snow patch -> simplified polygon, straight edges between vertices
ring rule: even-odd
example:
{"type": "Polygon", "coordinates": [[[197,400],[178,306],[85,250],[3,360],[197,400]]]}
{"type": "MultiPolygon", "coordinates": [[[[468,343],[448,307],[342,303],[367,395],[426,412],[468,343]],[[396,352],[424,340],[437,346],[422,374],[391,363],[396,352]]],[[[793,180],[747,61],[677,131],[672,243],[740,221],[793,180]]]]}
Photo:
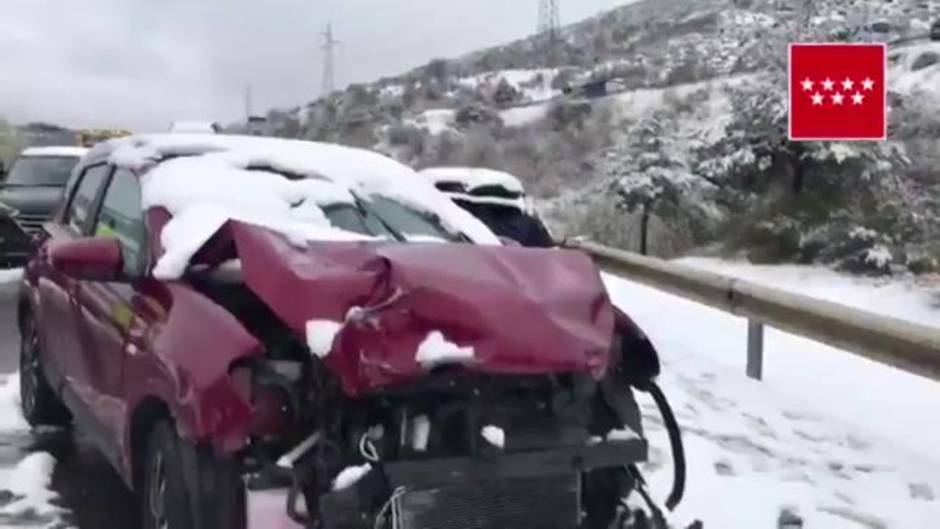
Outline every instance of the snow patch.
{"type": "Polygon", "coordinates": [[[469,363],[473,361],[475,357],[474,349],[471,347],[461,347],[445,339],[442,333],[438,331],[432,331],[419,346],[416,356],[416,361],[424,367],[429,368],[444,364],[459,363],[469,363]]]}
{"type": "Polygon", "coordinates": [[[372,470],[372,466],[369,462],[361,466],[351,466],[346,468],[337,475],[333,482],[332,489],[334,491],[338,491],[347,489],[353,486],[372,470]]]}
{"type": "Polygon", "coordinates": [[[13,433],[16,432],[29,432],[29,426],[22,414],[20,403],[19,380],[19,374],[15,373],[6,377],[0,384],[0,431],[13,433]]]}
{"type": "Polygon", "coordinates": [[[499,113],[501,119],[506,127],[515,128],[524,127],[543,120],[548,114],[549,108],[549,104],[543,103],[518,107],[504,110],[499,113]]]}
{"type": "Polygon", "coordinates": [[[50,523],[65,510],[52,503],[59,495],[50,489],[52,482],[52,474],[56,461],[51,454],[44,452],[35,452],[28,455],[18,462],[14,468],[0,470],[0,488],[12,494],[12,501],[0,507],[0,520],[11,521],[22,518],[33,520],[37,518],[45,523],[50,523]]]}
{"type": "Polygon", "coordinates": [[[493,425],[489,425],[482,428],[481,435],[489,444],[500,449],[505,448],[505,431],[501,428],[493,425]]]}
{"type": "Polygon", "coordinates": [[[409,242],[418,243],[433,243],[446,244],[450,242],[438,237],[426,235],[412,234],[404,234],[404,236],[409,242]]]}
{"type": "Polygon", "coordinates": [[[330,354],[336,337],[343,328],[343,324],[328,320],[311,320],[306,323],[306,334],[307,344],[311,352],[319,358],[325,358],[330,354]]]}
{"type": "Polygon", "coordinates": [[[15,268],[13,269],[6,269],[0,270],[0,284],[12,283],[22,280],[23,270],[22,268],[15,268]]]}
{"type": "Polygon", "coordinates": [[[638,434],[628,427],[621,428],[623,429],[612,430],[607,434],[606,439],[609,442],[626,441],[630,440],[639,439],[638,434]]]}
{"type": "Polygon", "coordinates": [[[456,112],[451,109],[435,109],[431,110],[427,110],[418,116],[416,122],[418,126],[427,130],[432,135],[438,135],[452,128],[455,123],[456,112]]]}
{"type": "Polygon", "coordinates": [[[876,266],[880,268],[885,268],[892,262],[893,257],[889,249],[883,245],[877,245],[874,247],[866,250],[865,258],[865,262],[876,266]]]}
{"type": "Polygon", "coordinates": [[[67,157],[82,158],[88,153],[89,149],[80,147],[66,146],[45,146],[41,147],[30,147],[23,150],[19,156],[24,158],[33,157],[67,157]]]}

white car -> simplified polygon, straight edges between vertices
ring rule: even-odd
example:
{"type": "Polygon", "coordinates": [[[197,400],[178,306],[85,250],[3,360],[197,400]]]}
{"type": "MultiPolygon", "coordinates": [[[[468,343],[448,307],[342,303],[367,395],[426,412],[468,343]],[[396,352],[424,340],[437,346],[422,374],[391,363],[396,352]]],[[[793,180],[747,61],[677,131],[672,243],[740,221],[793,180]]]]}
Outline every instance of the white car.
{"type": "Polygon", "coordinates": [[[509,173],[483,168],[437,167],[422,170],[419,174],[431,180],[435,187],[464,209],[478,218],[499,236],[513,240],[525,246],[548,247],[554,245],[551,233],[539,217],[531,200],[527,196],[520,180],[509,173]]]}

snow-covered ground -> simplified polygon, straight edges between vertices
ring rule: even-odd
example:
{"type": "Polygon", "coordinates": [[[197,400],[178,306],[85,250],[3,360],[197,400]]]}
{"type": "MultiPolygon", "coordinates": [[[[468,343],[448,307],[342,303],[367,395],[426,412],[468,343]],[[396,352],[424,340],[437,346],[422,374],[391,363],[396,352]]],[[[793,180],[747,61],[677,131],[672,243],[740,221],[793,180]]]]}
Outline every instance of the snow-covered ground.
{"type": "Polygon", "coordinates": [[[30,437],[29,428],[20,411],[17,375],[11,375],[0,379],[0,463],[0,528],[15,527],[51,527],[61,519],[64,509],[54,504],[57,494],[50,489],[55,460],[51,454],[44,452],[19,453],[19,447],[30,444],[22,438],[30,437]]]}
{"type": "Polygon", "coordinates": [[[13,269],[0,269],[0,284],[9,283],[17,281],[22,277],[22,272],[23,272],[21,268],[15,268],[13,269]]]}
{"type": "MultiPolygon", "coordinates": [[[[650,336],[660,352],[664,364],[661,382],[683,427],[689,468],[688,492],[677,514],[678,521],[703,520],[706,526],[725,529],[775,527],[781,512],[787,509],[803,518],[805,528],[878,528],[927,529],[940,525],[940,385],[786,333],[769,330],[765,337],[765,382],[752,381],[744,376],[746,321],[668,294],[608,275],[606,282],[617,304],[627,310],[650,336]]],[[[756,266],[705,259],[685,259],[684,264],[736,276],[814,296],[925,323],[936,321],[931,287],[907,281],[888,282],[847,277],[823,269],[792,266],[756,266]]],[[[653,447],[648,468],[652,489],[661,495],[668,490],[672,475],[667,441],[652,402],[642,403],[653,447]]]]}

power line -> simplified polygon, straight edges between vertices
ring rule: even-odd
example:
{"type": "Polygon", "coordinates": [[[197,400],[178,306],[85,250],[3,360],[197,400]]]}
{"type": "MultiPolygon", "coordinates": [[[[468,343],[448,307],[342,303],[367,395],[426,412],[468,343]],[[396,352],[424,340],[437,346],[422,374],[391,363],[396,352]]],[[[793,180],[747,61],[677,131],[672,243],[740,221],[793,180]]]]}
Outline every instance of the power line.
{"type": "Polygon", "coordinates": [[[334,91],[335,87],[335,46],[341,43],[333,37],[332,25],[328,24],[324,36],[324,43],[322,47],[324,51],[324,58],[322,82],[321,92],[321,96],[325,97],[334,91]]]}
{"type": "Polygon", "coordinates": [[[538,30],[538,40],[546,61],[550,65],[555,65],[558,58],[560,29],[559,0],[540,0],[537,31],[538,30]]]}
{"type": "Polygon", "coordinates": [[[246,123],[249,121],[252,115],[252,99],[251,86],[250,84],[245,87],[244,101],[245,107],[245,115],[246,123]]]}

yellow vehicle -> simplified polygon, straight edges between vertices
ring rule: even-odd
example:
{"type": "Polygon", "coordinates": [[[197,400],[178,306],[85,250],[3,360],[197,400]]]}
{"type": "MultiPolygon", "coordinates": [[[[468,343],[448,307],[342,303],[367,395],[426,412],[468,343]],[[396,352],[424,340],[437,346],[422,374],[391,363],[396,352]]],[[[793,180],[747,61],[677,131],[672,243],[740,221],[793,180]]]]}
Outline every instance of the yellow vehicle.
{"type": "Polygon", "coordinates": [[[77,138],[78,145],[89,148],[98,143],[104,141],[114,138],[131,135],[132,131],[121,129],[84,129],[79,132],[77,138]]]}

